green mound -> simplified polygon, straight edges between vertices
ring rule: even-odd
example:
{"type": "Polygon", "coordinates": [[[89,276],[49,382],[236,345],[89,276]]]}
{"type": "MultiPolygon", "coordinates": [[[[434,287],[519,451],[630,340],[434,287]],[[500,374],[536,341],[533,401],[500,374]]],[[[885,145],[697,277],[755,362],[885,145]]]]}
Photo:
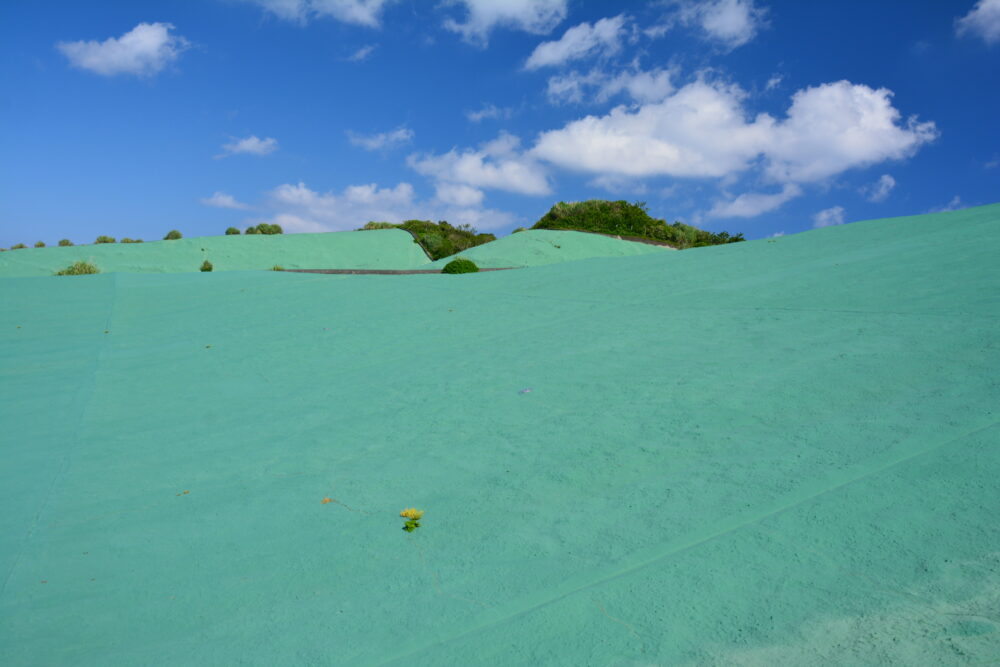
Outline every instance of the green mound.
{"type": "Polygon", "coordinates": [[[357,231],[365,231],[397,228],[410,232],[416,241],[426,252],[429,257],[436,260],[456,254],[466,249],[496,240],[495,235],[487,233],[478,233],[472,226],[467,224],[454,226],[445,221],[434,222],[421,220],[408,220],[402,223],[370,222],[357,231]]]}
{"type": "Polygon", "coordinates": [[[943,214],[858,223],[773,240],[462,276],[334,276],[263,271],[173,275],[103,274],[85,278],[7,278],[0,281],[1,562],[6,579],[0,597],[0,663],[97,665],[344,664],[452,665],[513,664],[622,665],[987,664],[1000,653],[1000,522],[997,322],[1000,317],[1000,205],[943,214]],[[403,508],[423,510],[418,530],[404,531],[403,508]]]}
{"type": "Polygon", "coordinates": [[[626,201],[589,200],[577,202],[558,202],[534,225],[532,229],[572,230],[648,239],[667,243],[676,248],[704,247],[745,241],[742,234],[732,236],[727,232],[715,233],[679,222],[668,225],[665,221],[650,216],[645,203],[639,202],[631,204],[626,201]]]}
{"type": "Polygon", "coordinates": [[[216,272],[239,270],[266,270],[278,264],[287,269],[318,268],[359,269],[423,269],[429,260],[410,234],[400,230],[390,229],[361,234],[350,232],[281,235],[217,236],[127,244],[103,244],[24,249],[0,254],[0,277],[52,275],[56,271],[78,261],[85,261],[97,265],[103,273],[125,272],[134,273],[198,273],[204,261],[210,261],[216,272]]]}
{"type": "MultiPolygon", "coordinates": [[[[598,257],[622,257],[658,253],[672,249],[667,247],[616,239],[601,235],[570,231],[531,230],[509,235],[489,243],[462,252],[460,256],[473,260],[480,268],[503,268],[537,266],[598,257]]],[[[432,263],[430,267],[442,267],[454,257],[448,257],[432,263]]]]}

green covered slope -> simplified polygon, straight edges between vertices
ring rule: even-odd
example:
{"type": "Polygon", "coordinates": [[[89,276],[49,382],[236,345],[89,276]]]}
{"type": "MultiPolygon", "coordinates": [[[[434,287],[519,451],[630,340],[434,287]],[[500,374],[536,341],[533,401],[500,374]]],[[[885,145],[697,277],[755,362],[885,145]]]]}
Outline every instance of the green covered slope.
{"type": "MultiPolygon", "coordinates": [[[[642,255],[673,250],[668,247],[621,240],[597,234],[569,231],[531,230],[509,235],[489,243],[461,252],[459,256],[472,260],[481,268],[503,268],[537,266],[598,257],[620,257],[642,255]]],[[[448,257],[432,263],[430,267],[442,267],[455,257],[448,257]]]]}
{"type": "Polygon", "coordinates": [[[864,222],[765,241],[458,276],[336,276],[266,272],[0,278],[0,567],[0,665],[142,665],[299,664],[400,665],[782,665],[987,664],[1000,654],[1000,414],[1000,262],[1000,204],[950,213],[864,222]],[[407,506],[426,510],[420,529],[408,534],[398,513],[407,506]]]}
{"type": "Polygon", "coordinates": [[[0,276],[48,276],[80,259],[93,263],[104,273],[117,272],[146,273],[174,273],[197,272],[203,261],[209,260],[216,271],[247,270],[266,270],[278,264],[287,269],[304,268],[377,269],[421,269],[430,261],[410,234],[401,230],[379,230],[365,233],[347,232],[308,234],[229,236],[215,236],[134,244],[104,244],[64,247],[31,248],[0,252],[0,276]]]}

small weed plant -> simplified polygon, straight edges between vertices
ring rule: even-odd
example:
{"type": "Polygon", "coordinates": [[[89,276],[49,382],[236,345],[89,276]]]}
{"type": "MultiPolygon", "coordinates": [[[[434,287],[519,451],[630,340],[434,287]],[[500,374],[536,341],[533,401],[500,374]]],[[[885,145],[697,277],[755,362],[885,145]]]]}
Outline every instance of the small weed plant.
{"type": "Polygon", "coordinates": [[[63,269],[56,272],[55,275],[59,276],[76,275],[87,275],[100,273],[99,269],[93,264],[86,261],[80,260],[63,269]]]}
{"type": "Polygon", "coordinates": [[[177,230],[171,230],[165,235],[164,240],[178,240],[182,238],[181,232],[177,230]]]}
{"type": "Polygon", "coordinates": [[[201,266],[200,269],[201,272],[209,272],[213,271],[213,266],[211,262],[206,259],[201,266]]]}
{"type": "Polygon", "coordinates": [[[100,235],[95,241],[95,244],[112,244],[116,243],[116,238],[104,235],[100,235]]]}
{"type": "Polygon", "coordinates": [[[63,239],[58,242],[59,246],[63,247],[72,246],[74,245],[72,241],[68,239],[63,239]]]}
{"type": "Polygon", "coordinates": [[[407,532],[412,532],[420,527],[420,521],[425,511],[412,508],[406,508],[400,512],[400,516],[406,519],[403,529],[407,532]]]}

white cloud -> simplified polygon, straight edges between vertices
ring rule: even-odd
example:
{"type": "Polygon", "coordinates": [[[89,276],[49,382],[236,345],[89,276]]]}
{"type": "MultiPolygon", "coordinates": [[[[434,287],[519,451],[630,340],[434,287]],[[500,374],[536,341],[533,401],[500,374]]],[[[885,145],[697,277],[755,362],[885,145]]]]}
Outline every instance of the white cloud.
{"type": "Polygon", "coordinates": [[[798,91],[793,97],[786,119],[779,121],[764,113],[749,120],[743,105],[746,95],[737,86],[698,81],[688,84],[660,102],[645,104],[634,110],[621,105],[603,116],[588,116],[540,135],[531,154],[560,166],[579,171],[637,177],[659,176],[720,178],[744,172],[763,161],[766,176],[775,183],[819,181],[852,168],[908,157],[938,134],[933,122],[919,123],[912,117],[903,126],[897,123],[901,114],[890,104],[891,91],[841,81],[798,91]]]}
{"type": "Polygon", "coordinates": [[[745,193],[729,201],[717,201],[706,215],[711,218],[732,218],[736,217],[751,218],[776,209],[788,201],[803,194],[801,187],[795,184],[786,184],[780,192],[772,194],[750,193],[745,193]]]}
{"type": "Polygon", "coordinates": [[[254,135],[241,139],[235,139],[227,144],[223,145],[223,153],[214,157],[219,158],[237,154],[267,155],[277,150],[278,146],[277,140],[273,138],[269,138],[261,139],[254,135]]]}
{"type": "Polygon", "coordinates": [[[455,224],[471,224],[481,230],[495,229],[512,224],[516,219],[509,213],[467,204],[455,205],[439,201],[418,200],[411,184],[403,182],[391,188],[370,184],[349,186],[339,193],[320,193],[300,184],[282,184],[270,192],[269,203],[274,212],[270,219],[290,232],[315,232],[352,230],[361,227],[368,221],[400,222],[409,219],[447,220],[455,224]]]}
{"type": "Polygon", "coordinates": [[[217,190],[211,197],[203,198],[199,200],[203,205],[222,208],[227,208],[241,210],[246,210],[252,207],[248,205],[237,201],[233,196],[217,190]]]}
{"type": "Polygon", "coordinates": [[[570,169],[600,173],[639,177],[663,175],[697,177],[721,177],[729,173],[745,170],[766,144],[773,130],[774,120],[764,114],[751,123],[745,123],[739,90],[698,81],[687,85],[661,102],[645,105],[633,111],[624,106],[617,107],[604,116],[590,116],[571,122],[561,129],[542,132],[532,152],[539,157],[570,169]]]}
{"type": "Polygon", "coordinates": [[[983,39],[986,43],[991,45],[1000,41],[1000,0],[979,0],[973,9],[963,17],[956,19],[956,33],[960,36],[973,35],[983,39]]]}
{"type": "Polygon", "coordinates": [[[556,66],[600,52],[607,56],[617,53],[621,47],[621,39],[625,31],[625,18],[623,14],[615,17],[601,19],[592,25],[585,22],[568,29],[559,40],[544,42],[536,47],[526,62],[525,69],[531,70],[549,66],[556,66]]]}
{"type": "Polygon", "coordinates": [[[820,211],[813,216],[813,227],[818,228],[844,224],[844,217],[845,209],[840,206],[836,206],[820,211]]]}
{"type": "Polygon", "coordinates": [[[507,133],[501,133],[498,138],[481,146],[479,150],[467,149],[460,152],[455,149],[443,154],[411,155],[408,159],[409,166],[421,174],[433,178],[438,183],[465,185],[477,188],[489,188],[530,195],[543,195],[551,192],[546,172],[535,159],[520,150],[520,139],[507,133]]]}
{"type": "Polygon", "coordinates": [[[936,207],[929,210],[928,213],[936,213],[953,211],[965,208],[967,207],[962,201],[959,195],[955,195],[949,202],[949,203],[941,207],[936,207]]]}
{"type": "Polygon", "coordinates": [[[895,180],[890,174],[883,174],[876,182],[862,187],[859,191],[871,202],[878,203],[887,199],[892,189],[897,185],[895,180]]]}
{"type": "Polygon", "coordinates": [[[362,62],[368,59],[378,46],[374,44],[370,44],[362,47],[357,50],[351,55],[347,57],[347,60],[353,62],[362,62]]]}
{"type": "Polygon", "coordinates": [[[778,87],[781,83],[784,77],[780,74],[776,74],[771,77],[766,83],[765,90],[769,91],[774,89],[778,87]]]}
{"type": "Polygon", "coordinates": [[[765,151],[770,161],[768,171],[775,180],[818,181],[851,168],[867,166],[891,159],[901,159],[911,156],[922,145],[935,139],[939,135],[933,122],[920,123],[912,116],[903,124],[898,124],[901,114],[891,104],[892,92],[884,88],[876,89],[843,81],[802,89],[793,96],[787,119],[777,126],[765,151]]]}
{"type": "Polygon", "coordinates": [[[639,103],[660,102],[674,90],[671,79],[674,71],[660,68],[649,70],[620,71],[616,76],[595,68],[585,75],[575,71],[565,75],[552,76],[548,81],[547,95],[551,103],[580,103],[586,99],[598,103],[603,103],[621,93],[627,93],[632,100],[639,103]]]}
{"type": "Polygon", "coordinates": [[[488,43],[489,33],[496,27],[507,27],[535,34],[547,34],[566,17],[567,9],[567,0],[446,0],[446,4],[465,6],[467,16],[464,24],[449,18],[444,24],[445,28],[461,34],[466,41],[484,46],[488,43]]]}
{"type": "Polygon", "coordinates": [[[403,126],[387,132],[370,135],[362,135],[349,131],[347,133],[349,140],[352,144],[363,148],[370,151],[386,149],[405,144],[411,141],[414,135],[413,131],[403,126]]]}
{"type": "Polygon", "coordinates": [[[682,24],[699,26],[706,37],[727,49],[731,50],[750,42],[762,28],[766,27],[766,10],[755,6],[754,0],[700,0],[682,2],[678,18],[682,24]]]}
{"type": "Polygon", "coordinates": [[[498,107],[493,104],[485,104],[479,111],[467,111],[466,116],[470,121],[478,123],[485,119],[509,119],[513,114],[513,109],[506,107],[498,107]]]}
{"type": "Polygon", "coordinates": [[[68,59],[73,66],[107,76],[119,74],[130,74],[138,76],[151,76],[161,71],[168,65],[179,58],[180,54],[190,46],[187,40],[170,32],[174,27],[171,23],[140,23],[130,31],[117,38],[111,37],[102,42],[92,41],[59,42],[56,46],[68,59]]]}
{"type": "Polygon", "coordinates": [[[381,22],[381,14],[385,6],[396,0],[242,0],[258,5],[282,19],[304,24],[314,17],[329,17],[343,22],[375,28],[379,27],[381,22]]]}
{"type": "Polygon", "coordinates": [[[436,186],[436,195],[437,199],[445,203],[464,207],[471,206],[479,206],[482,202],[484,198],[484,193],[482,190],[465,185],[452,183],[438,183],[436,186]]]}

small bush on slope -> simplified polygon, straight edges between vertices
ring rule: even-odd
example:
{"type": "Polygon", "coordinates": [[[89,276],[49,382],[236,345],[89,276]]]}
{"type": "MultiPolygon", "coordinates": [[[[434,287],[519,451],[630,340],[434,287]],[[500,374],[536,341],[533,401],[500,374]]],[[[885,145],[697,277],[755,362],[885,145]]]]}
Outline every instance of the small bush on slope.
{"type": "Polygon", "coordinates": [[[200,269],[201,272],[209,272],[213,271],[213,266],[211,262],[206,259],[201,266],[200,269]]]}
{"type": "Polygon", "coordinates": [[[60,276],[73,275],[83,275],[96,274],[100,273],[99,269],[93,264],[82,260],[80,260],[61,270],[57,271],[54,275],[60,276]]]}
{"type": "Polygon", "coordinates": [[[42,248],[46,247],[46,244],[42,241],[37,241],[34,245],[35,248],[42,248]]]}
{"type": "Polygon", "coordinates": [[[11,250],[16,249],[26,249],[27,247],[24,243],[19,243],[14,245],[10,248],[11,250]]]}
{"type": "Polygon", "coordinates": [[[437,223],[429,221],[409,220],[399,224],[383,222],[369,222],[361,230],[400,228],[410,232],[415,236],[416,242],[421,245],[430,257],[435,260],[450,256],[476,246],[496,240],[494,234],[479,233],[470,225],[464,224],[456,227],[443,220],[437,223]]]}
{"type": "Polygon", "coordinates": [[[639,202],[631,204],[625,201],[587,200],[589,201],[555,204],[531,229],[576,230],[622,236],[632,236],[665,242],[678,248],[687,248],[744,241],[742,233],[731,236],[726,232],[714,233],[678,222],[668,225],[665,221],[649,217],[645,203],[639,202]]]}
{"type": "Polygon", "coordinates": [[[442,270],[442,273],[449,274],[458,274],[478,272],[479,270],[478,266],[470,260],[459,257],[446,264],[442,270]]]}
{"type": "Polygon", "coordinates": [[[230,227],[225,230],[225,235],[239,235],[240,233],[239,229],[235,227],[230,227]]]}
{"type": "Polygon", "coordinates": [[[249,227],[244,234],[262,234],[266,235],[283,234],[283,230],[280,225],[277,224],[261,223],[254,227],[249,227]]]}
{"type": "Polygon", "coordinates": [[[115,238],[109,236],[101,235],[95,240],[95,244],[107,244],[112,243],[110,244],[116,243],[115,238]]]}
{"type": "Polygon", "coordinates": [[[164,240],[177,240],[182,238],[181,232],[177,230],[171,230],[165,235],[164,240]]]}
{"type": "Polygon", "coordinates": [[[69,246],[73,246],[73,242],[68,239],[63,239],[58,242],[58,245],[64,247],[69,246]]]}
{"type": "Polygon", "coordinates": [[[133,239],[126,237],[121,239],[120,243],[124,244],[129,243],[141,243],[144,241],[141,239],[133,239]]]}

